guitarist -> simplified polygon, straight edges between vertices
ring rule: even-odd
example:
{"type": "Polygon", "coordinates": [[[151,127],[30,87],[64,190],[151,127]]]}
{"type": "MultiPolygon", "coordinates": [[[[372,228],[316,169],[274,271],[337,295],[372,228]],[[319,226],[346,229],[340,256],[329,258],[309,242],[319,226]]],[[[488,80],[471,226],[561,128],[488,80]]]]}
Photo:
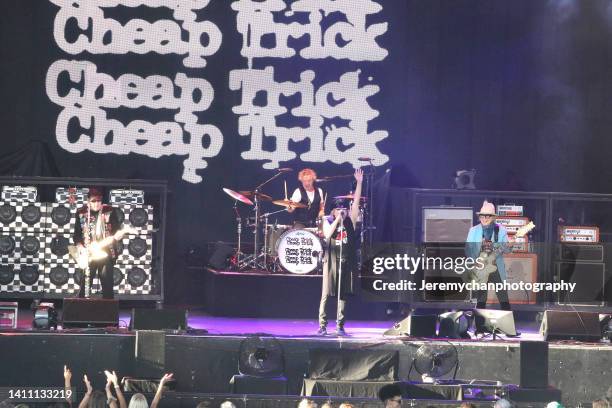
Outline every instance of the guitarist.
{"type": "MultiPolygon", "coordinates": [[[[480,224],[472,227],[469,231],[466,241],[466,256],[474,259],[478,258],[481,252],[491,252],[501,244],[502,250],[495,260],[497,270],[488,276],[488,283],[502,283],[507,278],[502,254],[510,252],[513,241],[508,238],[507,229],[503,226],[495,223],[496,212],[494,204],[485,200],[480,210],[477,214],[479,218],[480,224]]],[[[511,310],[507,291],[503,289],[495,293],[499,302],[502,310],[511,310]]],[[[486,308],[487,294],[486,290],[474,291],[477,301],[477,308],[480,309],[486,308]]],[[[476,331],[480,333],[482,325],[482,318],[476,317],[476,331]]]]}
{"type": "MultiPolygon", "coordinates": [[[[109,236],[113,236],[115,241],[120,240],[123,234],[118,232],[120,225],[118,217],[115,210],[109,205],[102,204],[102,193],[99,189],[93,188],[89,188],[88,203],[77,211],[75,227],[73,237],[74,242],[80,253],[85,252],[89,246],[109,236]]],[[[97,274],[101,283],[103,296],[104,299],[113,299],[114,295],[113,290],[113,266],[117,255],[114,243],[103,250],[109,255],[105,258],[96,261],[92,259],[89,263],[89,287],[92,288],[94,276],[97,274]]],[[[85,271],[83,271],[83,280],[80,284],[80,288],[79,297],[84,297],[85,293],[85,271]]]]}

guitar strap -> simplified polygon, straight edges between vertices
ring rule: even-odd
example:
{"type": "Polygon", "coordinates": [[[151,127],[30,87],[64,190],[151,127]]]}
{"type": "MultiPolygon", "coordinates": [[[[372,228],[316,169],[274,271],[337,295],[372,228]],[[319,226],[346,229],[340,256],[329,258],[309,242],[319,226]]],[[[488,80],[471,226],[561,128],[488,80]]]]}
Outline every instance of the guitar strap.
{"type": "Polygon", "coordinates": [[[499,229],[499,225],[497,224],[495,224],[494,227],[493,242],[497,243],[498,241],[499,229]]]}

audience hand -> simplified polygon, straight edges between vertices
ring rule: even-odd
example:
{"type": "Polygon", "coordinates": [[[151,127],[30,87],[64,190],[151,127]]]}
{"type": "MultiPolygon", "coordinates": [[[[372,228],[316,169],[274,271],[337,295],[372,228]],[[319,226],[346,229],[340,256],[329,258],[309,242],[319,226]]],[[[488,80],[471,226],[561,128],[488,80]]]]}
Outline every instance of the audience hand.
{"type": "Polygon", "coordinates": [[[160,383],[160,387],[163,387],[165,384],[167,382],[172,379],[173,379],[173,373],[167,373],[161,378],[160,383]]]}
{"type": "Polygon", "coordinates": [[[109,372],[111,371],[105,370],[104,372],[107,378],[107,380],[112,382],[115,387],[118,387],[118,378],[115,371],[109,372]]]}
{"type": "Polygon", "coordinates": [[[85,383],[87,390],[87,394],[91,394],[93,391],[93,389],[89,380],[86,374],[83,377],[83,379],[85,383]]]}
{"type": "Polygon", "coordinates": [[[64,366],[64,378],[66,382],[70,382],[71,380],[72,374],[70,369],[65,365],[64,366]]]}

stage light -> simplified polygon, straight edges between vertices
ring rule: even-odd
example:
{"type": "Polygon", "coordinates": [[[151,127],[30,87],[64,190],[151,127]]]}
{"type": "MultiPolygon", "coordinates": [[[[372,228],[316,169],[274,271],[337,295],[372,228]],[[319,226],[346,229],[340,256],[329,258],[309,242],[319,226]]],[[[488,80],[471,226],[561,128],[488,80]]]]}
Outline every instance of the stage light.
{"type": "Polygon", "coordinates": [[[55,308],[53,303],[40,303],[36,308],[33,321],[31,326],[36,329],[48,329],[52,328],[57,329],[57,312],[55,308]]]}
{"type": "Polygon", "coordinates": [[[476,187],[474,183],[474,179],[476,174],[476,168],[471,170],[456,170],[453,186],[457,189],[475,189],[476,187]]]}

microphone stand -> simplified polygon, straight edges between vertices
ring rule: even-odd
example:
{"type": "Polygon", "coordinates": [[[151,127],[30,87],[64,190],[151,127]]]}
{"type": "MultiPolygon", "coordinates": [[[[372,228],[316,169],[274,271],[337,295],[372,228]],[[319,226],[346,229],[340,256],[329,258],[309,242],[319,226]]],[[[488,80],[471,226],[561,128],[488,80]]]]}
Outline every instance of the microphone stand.
{"type": "Polygon", "coordinates": [[[374,205],[373,182],[376,170],[376,169],[371,158],[368,160],[372,171],[366,174],[367,189],[366,189],[369,200],[369,205],[367,217],[368,219],[367,225],[368,243],[369,247],[371,248],[373,244],[373,231],[376,227],[373,225],[374,205]]]}
{"type": "MultiPolygon", "coordinates": [[[[340,309],[341,284],[342,274],[342,266],[343,244],[343,233],[345,229],[344,224],[344,218],[343,216],[340,231],[340,245],[338,263],[338,280],[337,303],[337,309],[336,314],[338,318],[338,316],[340,309]]],[[[339,322],[336,318],[336,330],[338,331],[338,326],[339,322]]],[[[348,239],[348,231],[347,233],[347,241],[348,239]]]]}

